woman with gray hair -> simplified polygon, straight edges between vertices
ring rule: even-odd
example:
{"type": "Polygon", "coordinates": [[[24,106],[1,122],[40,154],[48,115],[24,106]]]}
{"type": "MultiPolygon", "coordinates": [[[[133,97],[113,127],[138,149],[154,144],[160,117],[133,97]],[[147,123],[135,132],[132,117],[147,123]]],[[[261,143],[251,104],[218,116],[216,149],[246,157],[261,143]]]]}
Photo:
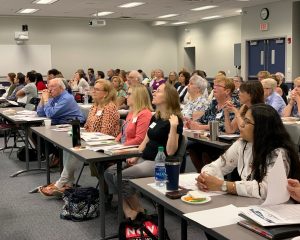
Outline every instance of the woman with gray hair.
{"type": "Polygon", "coordinates": [[[281,116],[282,112],[286,105],[283,99],[275,90],[277,86],[277,82],[274,79],[270,78],[266,78],[261,81],[262,85],[263,85],[264,93],[265,104],[267,104],[273,107],[281,116]]]}
{"type": "Polygon", "coordinates": [[[189,99],[187,103],[183,106],[182,113],[185,119],[186,118],[195,120],[200,118],[204,113],[207,108],[209,103],[206,98],[203,94],[208,84],[206,80],[201,77],[197,75],[193,75],[190,79],[190,81],[187,87],[187,90],[189,94],[189,99]]]}

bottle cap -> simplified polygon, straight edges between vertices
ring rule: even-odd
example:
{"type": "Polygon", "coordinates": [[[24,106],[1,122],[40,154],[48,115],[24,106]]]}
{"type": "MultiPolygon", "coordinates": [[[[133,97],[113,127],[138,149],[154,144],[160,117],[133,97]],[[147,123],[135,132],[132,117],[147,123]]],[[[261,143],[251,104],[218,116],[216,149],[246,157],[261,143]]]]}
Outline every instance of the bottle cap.
{"type": "Polygon", "coordinates": [[[164,151],[164,147],[163,146],[159,146],[158,149],[159,152],[163,152],[164,151]]]}

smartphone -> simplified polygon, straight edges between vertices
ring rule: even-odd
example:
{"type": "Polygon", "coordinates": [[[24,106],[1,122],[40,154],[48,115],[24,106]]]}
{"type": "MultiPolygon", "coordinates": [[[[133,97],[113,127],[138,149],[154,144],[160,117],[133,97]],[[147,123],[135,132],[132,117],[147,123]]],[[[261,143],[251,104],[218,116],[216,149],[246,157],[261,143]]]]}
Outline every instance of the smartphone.
{"type": "Polygon", "coordinates": [[[166,198],[167,197],[171,199],[178,199],[187,194],[190,190],[191,189],[181,189],[179,190],[172,191],[170,192],[166,192],[165,196],[166,194],[166,198]]]}

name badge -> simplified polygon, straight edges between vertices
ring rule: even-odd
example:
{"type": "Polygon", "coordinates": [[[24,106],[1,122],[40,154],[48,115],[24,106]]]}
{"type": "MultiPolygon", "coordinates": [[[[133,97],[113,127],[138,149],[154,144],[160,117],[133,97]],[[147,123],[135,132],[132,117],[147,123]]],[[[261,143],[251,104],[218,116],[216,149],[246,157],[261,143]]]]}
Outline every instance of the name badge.
{"type": "Polygon", "coordinates": [[[153,121],[152,124],[148,127],[152,129],[156,126],[156,125],[155,121],[154,123],[153,121]]]}
{"type": "Polygon", "coordinates": [[[137,121],[137,117],[135,117],[132,119],[132,123],[136,123],[137,121]]]}
{"type": "Polygon", "coordinates": [[[216,115],[216,119],[220,119],[222,116],[222,112],[221,112],[217,114],[216,115]]]}
{"type": "Polygon", "coordinates": [[[96,116],[101,116],[102,114],[102,110],[98,110],[100,111],[97,111],[96,116]]]}

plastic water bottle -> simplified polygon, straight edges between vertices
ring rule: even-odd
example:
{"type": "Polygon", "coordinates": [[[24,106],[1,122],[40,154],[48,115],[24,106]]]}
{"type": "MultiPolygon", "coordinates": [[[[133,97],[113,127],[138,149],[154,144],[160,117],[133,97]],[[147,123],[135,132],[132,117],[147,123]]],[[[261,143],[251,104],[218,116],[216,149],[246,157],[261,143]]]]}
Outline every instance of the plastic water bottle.
{"type": "Polygon", "coordinates": [[[84,98],[84,105],[88,105],[89,101],[88,91],[85,91],[84,98]]]}
{"type": "Polygon", "coordinates": [[[289,100],[291,97],[292,91],[293,90],[289,89],[287,99],[289,100]]]}
{"type": "Polygon", "coordinates": [[[158,152],[155,158],[155,180],[156,186],[161,187],[162,187],[165,185],[166,175],[165,161],[166,157],[164,153],[164,147],[160,146],[159,148],[158,146],[158,152]]]}

